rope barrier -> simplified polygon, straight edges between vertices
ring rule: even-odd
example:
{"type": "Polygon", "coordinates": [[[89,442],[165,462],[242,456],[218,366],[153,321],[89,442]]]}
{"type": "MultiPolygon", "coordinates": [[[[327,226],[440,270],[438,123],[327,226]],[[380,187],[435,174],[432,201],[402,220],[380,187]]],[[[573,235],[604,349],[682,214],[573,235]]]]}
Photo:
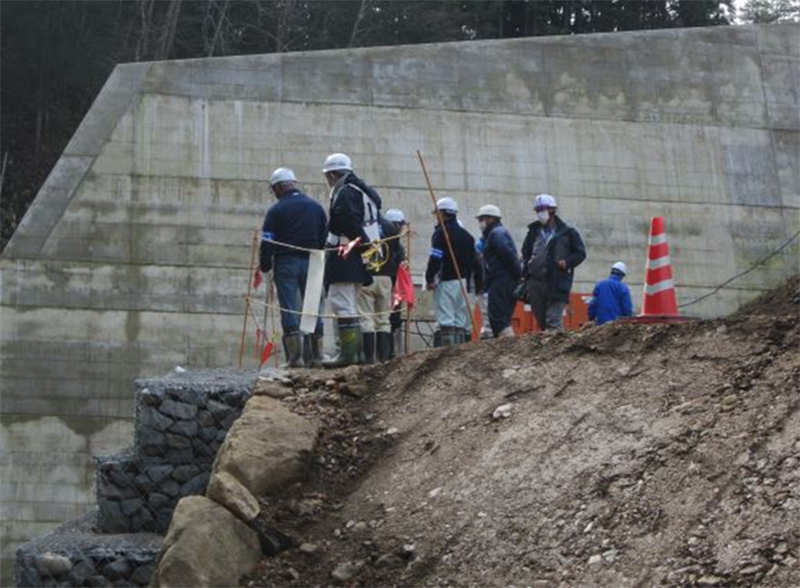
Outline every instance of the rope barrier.
{"type": "Polygon", "coordinates": [[[749,273],[775,256],[783,251],[789,244],[800,236],[800,231],[798,231],[792,236],[777,249],[764,258],[755,263],[746,270],[730,278],[721,284],[714,288],[711,292],[684,304],[679,305],[679,308],[684,308],[697,303],[717,293],[724,287],[733,281],[749,273]]]}
{"type": "MultiPolygon", "coordinates": [[[[323,251],[327,252],[332,251],[339,251],[339,246],[328,247],[324,247],[320,249],[308,248],[278,241],[274,239],[261,239],[263,240],[285,248],[308,253],[319,251],[323,251]]],[[[384,243],[405,237],[409,230],[402,230],[399,234],[392,236],[383,238],[367,243],[368,248],[365,253],[369,252],[372,247],[382,246],[384,243]]]]}
{"type": "MultiPolygon", "coordinates": [[[[302,311],[298,311],[284,308],[280,306],[259,300],[252,297],[245,297],[249,298],[249,302],[257,304],[271,308],[287,313],[300,316],[313,316],[323,318],[333,319],[342,318],[334,314],[318,313],[305,313],[302,311]]],[[[397,310],[390,310],[373,313],[359,313],[358,317],[372,317],[387,316],[393,314],[397,310]]]]}

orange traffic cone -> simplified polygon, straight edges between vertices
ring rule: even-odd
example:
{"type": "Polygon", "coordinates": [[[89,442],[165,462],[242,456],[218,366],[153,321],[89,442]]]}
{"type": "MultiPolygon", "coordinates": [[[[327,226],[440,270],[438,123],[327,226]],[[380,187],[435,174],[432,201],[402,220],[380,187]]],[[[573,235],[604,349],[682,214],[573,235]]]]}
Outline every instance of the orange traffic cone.
{"type": "Polygon", "coordinates": [[[663,217],[652,217],[651,223],[644,295],[642,315],[654,315],[677,316],[678,312],[674,283],[663,217]]]}
{"type": "Polygon", "coordinates": [[[626,322],[652,323],[683,322],[690,319],[679,314],[676,299],[675,286],[673,278],[664,221],[664,217],[652,217],[651,222],[642,311],[640,316],[622,319],[626,322]]]}

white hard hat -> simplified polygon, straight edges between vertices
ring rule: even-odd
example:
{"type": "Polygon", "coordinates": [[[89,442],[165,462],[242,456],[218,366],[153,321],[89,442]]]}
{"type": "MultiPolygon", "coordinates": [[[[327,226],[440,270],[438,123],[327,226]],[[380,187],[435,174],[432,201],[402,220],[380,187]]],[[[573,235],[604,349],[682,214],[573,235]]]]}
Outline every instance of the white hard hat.
{"type": "Polygon", "coordinates": [[[500,210],[496,205],[489,204],[481,207],[475,218],[479,218],[485,216],[490,217],[494,217],[499,219],[503,217],[500,210]]]}
{"type": "Polygon", "coordinates": [[[454,213],[458,213],[458,204],[453,198],[449,197],[443,197],[436,202],[436,206],[437,210],[444,212],[454,213]]]}
{"type": "Polygon", "coordinates": [[[297,181],[296,177],[294,173],[291,169],[281,167],[274,170],[271,175],[269,181],[271,186],[284,182],[295,182],[297,181]]]}
{"type": "Polygon", "coordinates": [[[546,207],[547,208],[556,208],[557,206],[556,201],[554,197],[548,194],[541,194],[535,197],[534,208],[546,207]]]}
{"type": "Polygon", "coordinates": [[[404,215],[402,211],[398,209],[390,209],[385,212],[384,218],[388,221],[398,223],[405,223],[406,221],[404,215]]]}
{"type": "Polygon", "coordinates": [[[624,275],[627,275],[627,267],[625,263],[620,261],[615,263],[612,266],[612,270],[616,270],[620,272],[624,275]]]}
{"type": "Polygon", "coordinates": [[[334,153],[327,157],[324,163],[322,172],[326,173],[334,171],[352,171],[352,163],[350,158],[344,153],[334,153]]]}

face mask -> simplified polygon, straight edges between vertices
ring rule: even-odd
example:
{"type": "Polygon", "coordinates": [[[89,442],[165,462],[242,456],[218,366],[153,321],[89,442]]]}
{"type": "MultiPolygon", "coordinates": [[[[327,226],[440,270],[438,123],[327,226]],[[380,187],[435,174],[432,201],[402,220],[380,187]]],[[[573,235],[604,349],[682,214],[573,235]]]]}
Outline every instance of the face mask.
{"type": "Polygon", "coordinates": [[[549,221],[550,217],[550,214],[548,210],[544,210],[536,213],[537,214],[537,218],[540,223],[545,224],[549,221]]]}
{"type": "Polygon", "coordinates": [[[488,225],[486,221],[479,221],[479,223],[478,223],[480,231],[483,232],[485,231],[488,225]]]}

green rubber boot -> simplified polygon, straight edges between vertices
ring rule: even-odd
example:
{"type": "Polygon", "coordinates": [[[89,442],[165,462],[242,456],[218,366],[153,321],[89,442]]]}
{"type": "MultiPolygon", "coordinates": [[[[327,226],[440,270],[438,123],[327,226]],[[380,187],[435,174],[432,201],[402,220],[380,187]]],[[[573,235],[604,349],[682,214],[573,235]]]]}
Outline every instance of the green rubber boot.
{"type": "Polygon", "coordinates": [[[362,347],[361,342],[361,332],[358,318],[353,319],[349,318],[337,319],[339,330],[339,338],[340,350],[338,355],[334,358],[328,361],[323,361],[324,368],[339,368],[359,363],[359,352],[362,347]]]}

